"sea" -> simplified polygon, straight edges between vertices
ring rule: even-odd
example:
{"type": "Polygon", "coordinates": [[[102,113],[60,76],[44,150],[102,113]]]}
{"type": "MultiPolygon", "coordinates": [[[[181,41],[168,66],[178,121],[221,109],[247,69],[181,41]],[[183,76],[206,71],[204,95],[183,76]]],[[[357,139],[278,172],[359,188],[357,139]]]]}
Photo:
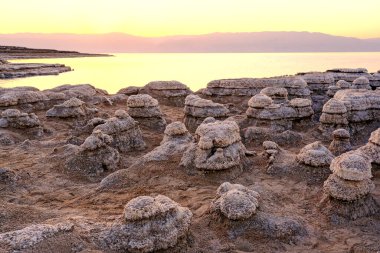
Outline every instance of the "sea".
{"type": "Polygon", "coordinates": [[[66,84],[91,84],[98,88],[105,89],[112,95],[122,88],[130,86],[143,86],[151,81],[164,80],[177,80],[187,85],[191,90],[196,91],[207,86],[208,82],[215,79],[238,78],[256,78],[286,75],[292,75],[300,72],[317,71],[323,71],[333,68],[355,68],[362,67],[367,68],[370,73],[380,70],[380,52],[348,52],[338,53],[198,53],[125,53],[115,54],[111,57],[58,58],[48,59],[10,60],[14,63],[60,63],[71,67],[73,71],[54,76],[41,76],[4,80],[0,80],[0,87],[32,86],[43,90],[66,84]]]}

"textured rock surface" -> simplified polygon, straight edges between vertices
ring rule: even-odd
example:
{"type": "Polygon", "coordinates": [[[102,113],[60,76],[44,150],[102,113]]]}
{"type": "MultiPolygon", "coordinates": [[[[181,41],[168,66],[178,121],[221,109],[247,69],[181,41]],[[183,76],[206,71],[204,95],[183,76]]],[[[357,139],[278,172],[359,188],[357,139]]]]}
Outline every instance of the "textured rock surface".
{"type": "Polygon", "coordinates": [[[317,141],[313,143],[309,144],[302,148],[296,158],[299,163],[307,165],[314,167],[318,167],[329,166],[331,162],[334,157],[332,153],[324,146],[323,147],[322,143],[317,141]]]}
{"type": "Polygon", "coordinates": [[[112,143],[113,139],[112,137],[103,133],[99,130],[95,130],[85,141],[82,145],[78,146],[74,146],[72,151],[68,154],[68,158],[66,162],[66,167],[71,170],[78,171],[91,176],[98,175],[107,171],[112,171],[116,169],[118,165],[120,158],[119,152],[115,149],[109,146],[112,143]]]}
{"type": "Polygon", "coordinates": [[[217,195],[216,199],[212,202],[212,209],[215,211],[220,212],[229,219],[234,220],[243,220],[249,218],[256,213],[256,210],[259,206],[259,199],[260,195],[256,192],[247,188],[242,185],[238,184],[233,184],[226,182],[219,186],[217,191],[217,195]]]}
{"type": "Polygon", "coordinates": [[[187,236],[188,230],[191,222],[192,214],[190,210],[181,206],[166,196],[160,195],[155,197],[141,196],[130,200],[126,205],[124,211],[124,221],[114,224],[109,231],[105,231],[102,235],[103,244],[108,248],[114,250],[132,252],[153,252],[174,247],[179,242],[187,236]]]}
{"type": "Polygon", "coordinates": [[[149,127],[153,129],[164,130],[166,126],[166,122],[161,111],[157,100],[146,94],[141,94],[137,95],[132,95],[128,98],[127,103],[127,111],[130,116],[136,120],[142,125],[149,127]]]}
{"type": "Polygon", "coordinates": [[[58,105],[54,105],[54,107],[50,109],[46,112],[46,116],[48,117],[69,118],[80,118],[90,116],[94,114],[98,111],[96,108],[88,108],[84,102],[77,98],[74,97],[58,105]]]}
{"type": "Polygon", "coordinates": [[[380,128],[378,128],[378,129],[372,132],[368,142],[367,144],[359,148],[358,151],[359,151],[366,155],[371,161],[372,162],[377,164],[380,165],[380,128]]]}
{"type": "Polygon", "coordinates": [[[352,148],[350,141],[350,134],[347,130],[343,129],[337,129],[332,133],[333,137],[333,141],[331,143],[329,147],[329,150],[336,156],[338,156],[342,154],[351,150],[352,148]]]}
{"type": "Polygon", "coordinates": [[[142,134],[139,127],[137,122],[132,118],[123,110],[117,110],[115,113],[115,117],[110,118],[106,122],[95,127],[93,131],[99,130],[106,134],[112,136],[113,140],[111,145],[116,148],[121,152],[126,152],[130,150],[141,150],[145,149],[146,145],[143,139],[142,134]]]}
{"type": "Polygon", "coordinates": [[[212,117],[218,119],[224,119],[229,116],[229,111],[223,104],[215,103],[210,100],[203,99],[196,95],[190,95],[186,97],[184,110],[185,114],[184,122],[187,128],[193,133],[201,123],[208,117],[212,117]]]}
{"type": "Polygon", "coordinates": [[[171,106],[183,107],[185,102],[185,98],[192,93],[190,89],[184,84],[177,81],[153,81],[144,86],[140,91],[140,93],[144,93],[148,94],[158,100],[161,104],[171,106]]]}
{"type": "Polygon", "coordinates": [[[41,123],[38,117],[33,113],[28,114],[20,111],[16,109],[7,109],[1,113],[0,124],[0,140],[3,145],[10,145],[15,142],[15,138],[11,134],[6,131],[16,132],[28,138],[37,138],[43,136],[43,128],[41,123]]]}
{"type": "Polygon", "coordinates": [[[185,167],[194,167],[199,170],[210,171],[218,171],[236,168],[240,170],[248,165],[248,161],[246,155],[247,151],[243,144],[242,144],[238,125],[232,121],[217,121],[212,118],[208,118],[196,129],[195,138],[198,143],[194,143],[185,151],[180,164],[185,167]]]}

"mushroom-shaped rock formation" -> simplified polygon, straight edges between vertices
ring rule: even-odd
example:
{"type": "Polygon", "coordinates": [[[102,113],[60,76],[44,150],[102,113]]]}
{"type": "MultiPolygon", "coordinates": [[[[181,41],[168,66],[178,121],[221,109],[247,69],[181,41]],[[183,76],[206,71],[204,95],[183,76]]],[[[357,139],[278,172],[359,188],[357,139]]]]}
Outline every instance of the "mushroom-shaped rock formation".
{"type": "Polygon", "coordinates": [[[73,146],[73,154],[70,154],[66,162],[66,167],[71,170],[79,171],[87,175],[91,176],[98,175],[106,171],[112,171],[117,168],[120,157],[119,152],[115,149],[109,146],[114,139],[110,136],[101,132],[100,130],[96,130],[79,146],[73,146]]]}
{"type": "Polygon", "coordinates": [[[327,95],[330,97],[334,97],[335,93],[340,90],[345,89],[350,89],[352,84],[344,80],[339,80],[336,84],[328,87],[327,95]]]}
{"type": "Polygon", "coordinates": [[[183,107],[185,103],[185,98],[192,93],[190,89],[184,84],[180,82],[176,81],[153,81],[144,86],[144,88],[140,90],[140,93],[144,93],[148,94],[156,99],[163,105],[174,106],[179,107],[183,107]]]}
{"type": "Polygon", "coordinates": [[[186,126],[181,122],[177,121],[172,123],[167,126],[164,132],[164,136],[161,142],[160,146],[157,147],[150,152],[144,155],[142,159],[143,162],[152,161],[158,161],[167,160],[171,157],[182,154],[189,146],[193,142],[193,138],[186,128],[186,126]]]}
{"type": "Polygon", "coordinates": [[[338,156],[342,154],[351,150],[352,148],[350,141],[350,134],[347,130],[343,129],[337,129],[332,133],[333,137],[333,141],[331,143],[329,147],[329,150],[336,156],[338,156]]]}
{"type": "Polygon", "coordinates": [[[217,103],[212,102],[214,101],[203,99],[196,95],[190,95],[186,97],[184,110],[185,116],[184,122],[186,126],[189,131],[194,132],[199,125],[208,117],[212,117],[218,119],[226,119],[229,115],[229,111],[224,105],[217,103]]]}
{"type": "Polygon", "coordinates": [[[140,123],[140,124],[153,129],[164,130],[166,126],[166,122],[159,107],[158,101],[149,95],[145,94],[140,94],[136,95],[132,95],[128,98],[127,103],[127,111],[129,115],[140,123]]]}
{"type": "Polygon", "coordinates": [[[38,118],[34,113],[29,113],[31,114],[21,112],[16,109],[7,109],[1,113],[0,124],[0,128],[8,129],[12,131],[18,132],[23,135],[27,135],[29,137],[41,137],[43,134],[43,128],[38,118]]]}
{"type": "Polygon", "coordinates": [[[320,120],[321,126],[320,124],[320,129],[325,136],[328,136],[328,138],[331,138],[332,132],[337,129],[341,128],[346,129],[348,128],[347,109],[344,103],[334,98],[332,98],[323,106],[322,113],[320,120]]]}
{"type": "Polygon", "coordinates": [[[54,105],[51,109],[46,112],[46,116],[48,117],[69,118],[79,118],[91,116],[99,111],[95,108],[87,108],[86,103],[77,98],[74,97],[58,105],[54,105]]]}
{"type": "Polygon", "coordinates": [[[247,119],[250,126],[269,127],[273,130],[278,131],[284,131],[293,128],[293,122],[297,122],[297,124],[302,125],[306,124],[311,121],[311,117],[314,113],[310,99],[297,98],[287,101],[286,96],[282,97],[279,95],[283,95],[286,93],[286,89],[272,88],[265,88],[258,94],[252,97],[248,102],[248,108],[246,112],[247,119]],[[274,102],[274,100],[281,100],[280,104],[274,102]],[[271,95],[273,97],[269,97],[267,94],[271,95]]]}
{"type": "Polygon", "coordinates": [[[332,153],[324,146],[321,144],[322,143],[318,141],[307,145],[301,149],[299,153],[296,157],[296,160],[301,164],[302,164],[314,167],[322,167],[329,166],[331,162],[334,157],[332,153]]]}
{"type": "Polygon", "coordinates": [[[247,188],[242,185],[238,184],[233,184],[226,182],[219,186],[217,191],[217,195],[216,199],[212,202],[212,209],[217,212],[219,212],[229,219],[232,220],[243,220],[249,218],[256,213],[256,211],[259,206],[259,199],[260,195],[256,192],[247,188]]]}
{"type": "Polygon", "coordinates": [[[352,85],[351,88],[356,89],[371,89],[369,80],[367,80],[369,79],[363,76],[361,76],[354,80],[352,85]]]}
{"type": "Polygon", "coordinates": [[[359,148],[358,150],[370,158],[373,163],[380,165],[380,128],[378,128],[378,129],[372,132],[368,142],[367,144],[359,148]]]}
{"type": "Polygon", "coordinates": [[[286,89],[284,88],[272,87],[268,87],[261,90],[260,93],[269,97],[273,100],[274,103],[282,103],[287,102],[288,98],[288,93],[286,89]]]}
{"type": "Polygon", "coordinates": [[[379,209],[379,207],[370,194],[375,187],[371,179],[372,176],[370,159],[358,151],[350,151],[335,158],[331,164],[330,168],[333,173],[328,178],[324,183],[323,189],[328,198],[326,203],[328,208],[324,209],[332,214],[336,214],[350,219],[354,219],[370,215],[376,213],[379,209]]]}
{"type": "Polygon", "coordinates": [[[129,201],[126,205],[124,211],[124,219],[115,223],[109,230],[102,233],[101,239],[106,248],[118,251],[137,253],[155,252],[172,248],[177,248],[186,247],[185,240],[187,236],[192,216],[191,211],[187,208],[182,207],[177,203],[167,197],[162,195],[155,196],[157,197],[143,196],[137,197],[129,201]]]}
{"type": "Polygon", "coordinates": [[[142,134],[137,122],[133,118],[129,116],[127,112],[123,110],[117,110],[115,113],[115,117],[110,118],[106,122],[95,127],[93,131],[99,130],[108,135],[113,136],[113,141],[111,145],[116,148],[121,152],[126,152],[130,150],[141,150],[145,149],[146,145],[143,139],[142,134]]]}
{"type": "Polygon", "coordinates": [[[249,161],[246,155],[248,153],[244,145],[242,144],[238,125],[233,121],[217,121],[212,118],[207,118],[197,129],[195,135],[196,143],[191,144],[184,154],[181,161],[181,165],[189,169],[195,168],[199,170],[207,172],[224,171],[229,171],[236,170],[240,172],[249,165],[249,161]]]}

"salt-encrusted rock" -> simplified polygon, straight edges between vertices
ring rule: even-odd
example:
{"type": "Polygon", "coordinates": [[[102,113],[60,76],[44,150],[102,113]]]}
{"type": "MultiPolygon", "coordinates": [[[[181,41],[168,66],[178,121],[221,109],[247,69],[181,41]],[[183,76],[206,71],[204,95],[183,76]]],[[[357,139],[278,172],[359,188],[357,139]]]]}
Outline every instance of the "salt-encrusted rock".
{"type": "Polygon", "coordinates": [[[141,196],[130,200],[125,207],[124,212],[124,220],[117,222],[107,231],[101,233],[101,240],[104,246],[112,250],[141,253],[153,252],[181,246],[177,244],[185,244],[184,239],[186,239],[192,216],[191,211],[187,208],[182,207],[177,203],[167,197],[162,195],[155,196],[157,197],[141,196]]]}
{"type": "Polygon", "coordinates": [[[99,130],[95,130],[80,146],[73,146],[73,154],[69,155],[66,163],[66,167],[71,170],[79,171],[87,175],[93,176],[94,175],[98,175],[106,171],[112,171],[117,168],[120,157],[119,152],[115,149],[109,146],[112,143],[113,139],[112,137],[108,135],[103,133],[99,130]]]}
{"type": "Polygon", "coordinates": [[[181,161],[181,165],[188,169],[194,168],[198,170],[211,172],[212,171],[227,171],[236,170],[240,172],[249,165],[249,161],[246,156],[247,151],[241,140],[239,128],[235,121],[218,121],[207,119],[206,122],[201,124],[197,129],[195,135],[196,143],[191,144],[184,154],[181,161]]]}
{"type": "MultiPolygon", "coordinates": [[[[37,116],[33,113],[28,114],[20,111],[16,109],[7,109],[1,113],[0,124],[0,129],[4,129],[19,133],[19,134],[27,136],[28,138],[41,137],[43,134],[43,128],[41,123],[37,116]]],[[[14,138],[8,133],[4,132],[0,134],[3,136],[2,141],[5,145],[7,142],[14,142],[14,138]]]]}
{"type": "Polygon", "coordinates": [[[371,89],[369,80],[366,77],[362,76],[354,80],[352,85],[351,88],[356,89],[371,89]]]}
{"type": "Polygon", "coordinates": [[[117,149],[121,152],[126,152],[130,150],[141,150],[145,149],[146,145],[143,139],[142,134],[137,122],[131,117],[123,110],[117,110],[115,113],[115,117],[109,118],[106,122],[95,127],[93,131],[99,130],[108,135],[112,136],[113,140],[111,145],[117,149]]]}
{"type": "Polygon", "coordinates": [[[85,102],[87,102],[91,104],[96,104],[102,102],[104,102],[103,96],[108,94],[107,93],[107,92],[103,90],[97,89],[93,86],[88,84],[82,84],[78,85],[63,85],[53,88],[54,89],[45,90],[44,93],[49,92],[50,94],[53,93],[57,93],[64,94],[65,98],[65,100],[68,100],[75,97],[85,102]]]}
{"type": "Polygon", "coordinates": [[[329,150],[336,156],[338,156],[342,154],[351,150],[352,148],[350,141],[350,134],[347,130],[343,129],[337,129],[332,133],[333,137],[333,141],[331,143],[329,147],[329,150]]]}
{"type": "Polygon", "coordinates": [[[375,202],[370,194],[374,190],[375,186],[371,180],[371,160],[359,151],[350,151],[335,158],[332,162],[330,168],[333,173],[329,177],[324,183],[323,189],[325,194],[327,195],[325,211],[331,214],[336,214],[350,219],[354,219],[374,214],[379,211],[379,205],[375,202]]]}
{"type": "Polygon", "coordinates": [[[318,141],[313,143],[309,144],[302,148],[296,158],[297,161],[302,164],[308,165],[314,167],[318,167],[329,166],[331,162],[334,157],[332,153],[324,146],[321,144],[322,143],[318,141]]]}
{"type": "Polygon", "coordinates": [[[323,106],[322,113],[320,120],[321,126],[320,124],[320,129],[324,134],[330,138],[333,131],[339,128],[347,129],[348,127],[348,120],[347,109],[344,103],[339,100],[332,98],[323,106]]]}
{"type": "Polygon", "coordinates": [[[380,128],[378,128],[378,129],[372,132],[368,142],[367,144],[359,148],[358,151],[359,151],[364,154],[369,158],[370,158],[372,162],[380,165],[380,128]]]}
{"type": "Polygon", "coordinates": [[[68,222],[53,224],[40,224],[32,225],[22,229],[14,231],[7,232],[0,234],[0,244],[4,250],[7,249],[7,252],[25,252],[31,249],[36,245],[41,242],[45,240],[52,239],[57,236],[62,234],[71,232],[74,228],[73,224],[68,222]]]}
{"type": "Polygon", "coordinates": [[[157,100],[146,94],[141,94],[137,95],[132,95],[128,98],[127,103],[127,110],[128,114],[136,120],[142,125],[155,129],[160,130],[164,130],[166,126],[166,122],[159,107],[157,100]]]}
{"type": "Polygon", "coordinates": [[[242,185],[238,184],[233,184],[226,182],[219,186],[217,192],[217,196],[214,200],[212,204],[212,209],[217,212],[219,212],[229,219],[232,220],[243,220],[249,218],[256,213],[256,211],[259,206],[259,199],[260,195],[256,192],[247,188],[242,185]]]}
{"type": "Polygon", "coordinates": [[[208,117],[212,117],[218,119],[224,119],[229,116],[229,111],[224,105],[217,103],[212,102],[214,101],[203,99],[196,95],[190,95],[186,97],[184,110],[185,116],[184,122],[187,128],[193,133],[199,125],[208,117]]]}
{"type": "Polygon", "coordinates": [[[288,93],[286,89],[284,88],[272,87],[268,87],[261,90],[260,93],[269,97],[273,100],[274,103],[283,103],[287,101],[288,99],[288,93]]]}
{"type": "Polygon", "coordinates": [[[139,92],[141,88],[142,87],[130,86],[129,87],[123,88],[118,91],[117,94],[123,94],[128,96],[133,95],[137,95],[139,92]]]}
{"type": "Polygon", "coordinates": [[[153,81],[144,86],[140,91],[140,93],[144,93],[148,94],[158,100],[161,104],[171,106],[183,107],[185,102],[185,98],[192,93],[190,89],[184,84],[177,81],[153,81]]]}
{"type": "Polygon", "coordinates": [[[287,92],[286,89],[280,88],[265,88],[258,94],[252,97],[248,102],[248,108],[246,113],[248,125],[269,127],[273,130],[278,131],[282,131],[290,129],[293,127],[293,121],[299,122],[299,125],[307,124],[311,119],[311,117],[314,113],[310,99],[296,98],[288,101],[286,96],[287,92]],[[275,99],[279,103],[274,103],[275,99]]]}
{"type": "Polygon", "coordinates": [[[172,157],[177,155],[181,155],[189,146],[193,141],[193,137],[188,131],[183,123],[178,121],[172,123],[167,126],[165,130],[163,139],[158,147],[157,147],[150,152],[146,154],[141,158],[142,162],[155,161],[159,161],[168,160],[172,157]]]}
{"type": "Polygon", "coordinates": [[[95,108],[90,108],[86,106],[86,103],[77,98],[74,97],[58,105],[54,105],[51,109],[46,112],[46,116],[48,117],[69,118],[80,118],[90,116],[98,112],[99,111],[95,108]]]}

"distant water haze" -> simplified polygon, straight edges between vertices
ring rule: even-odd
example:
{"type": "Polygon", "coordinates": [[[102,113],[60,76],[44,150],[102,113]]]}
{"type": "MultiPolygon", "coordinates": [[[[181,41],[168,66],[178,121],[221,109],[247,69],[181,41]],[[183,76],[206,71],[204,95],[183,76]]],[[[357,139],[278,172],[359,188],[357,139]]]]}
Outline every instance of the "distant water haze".
{"type": "Polygon", "coordinates": [[[369,52],[380,51],[380,38],[366,39],[361,39],[348,37],[336,36],[320,33],[298,32],[254,32],[250,33],[216,33],[201,35],[178,36],[156,37],[141,37],[120,33],[96,34],[46,34],[30,33],[8,34],[0,34],[0,45],[21,46],[36,48],[44,48],[64,50],[71,50],[92,53],[234,53],[257,52],[369,52]]]}
{"type": "Polygon", "coordinates": [[[62,63],[72,67],[74,71],[61,74],[57,76],[42,76],[9,80],[0,80],[0,87],[33,86],[42,89],[52,88],[59,85],[88,83],[112,93],[116,93],[119,89],[130,86],[142,86],[153,80],[177,80],[187,85],[194,91],[204,88],[209,81],[216,79],[251,77],[267,77],[283,75],[306,71],[324,71],[331,68],[344,67],[350,68],[365,67],[372,72],[380,70],[380,52],[371,52],[367,53],[228,53],[204,54],[200,53],[184,54],[149,53],[117,54],[113,57],[97,57],[75,58],[19,60],[13,62],[62,63]]]}

